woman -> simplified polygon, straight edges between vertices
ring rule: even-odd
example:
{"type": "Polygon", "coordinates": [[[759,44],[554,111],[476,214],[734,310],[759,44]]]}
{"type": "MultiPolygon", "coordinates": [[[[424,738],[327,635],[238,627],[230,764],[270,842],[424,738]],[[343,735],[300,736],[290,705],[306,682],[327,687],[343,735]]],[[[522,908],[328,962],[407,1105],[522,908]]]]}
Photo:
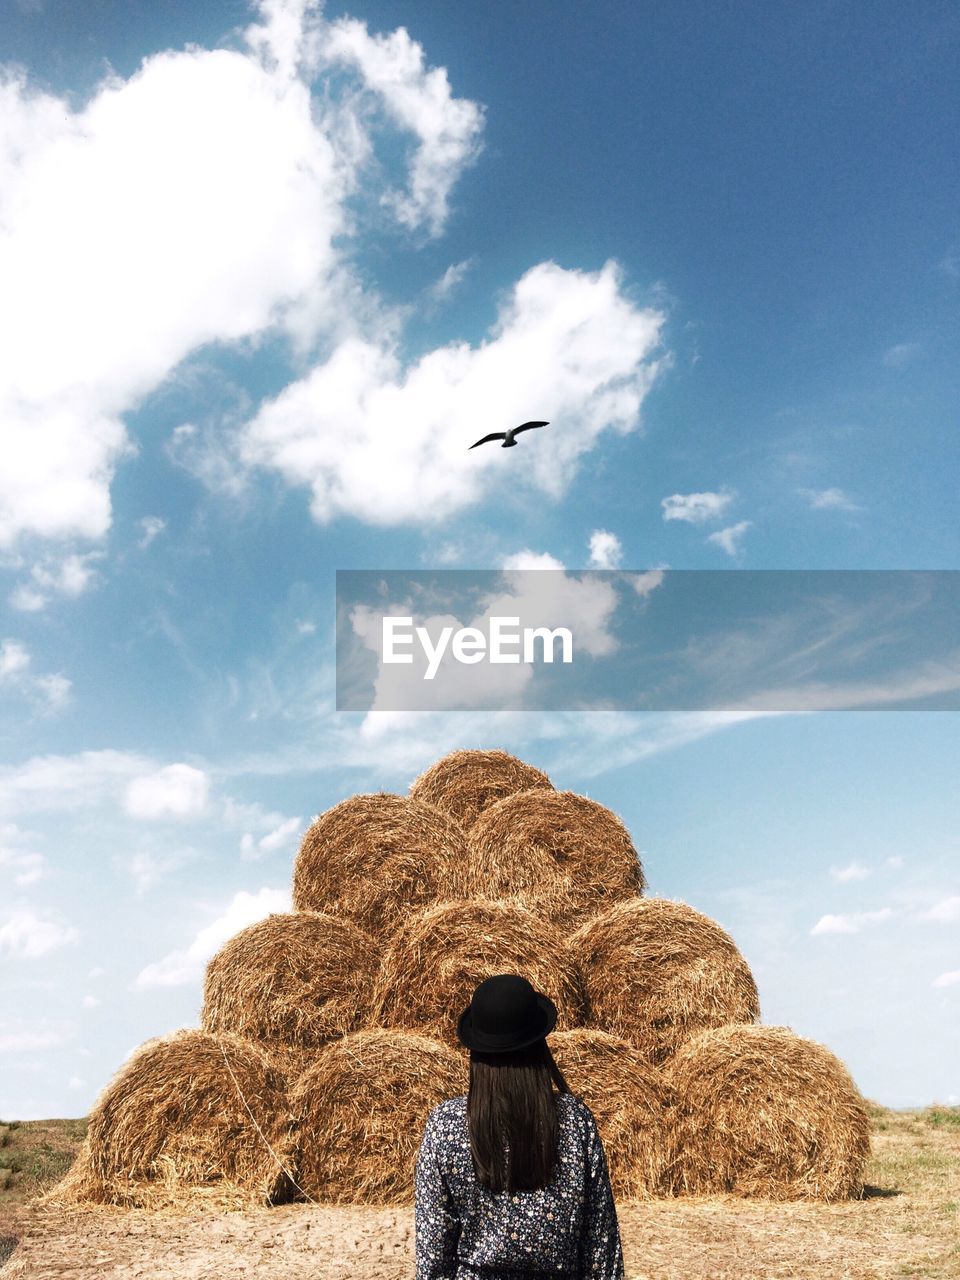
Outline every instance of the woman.
{"type": "Polygon", "coordinates": [[[620,1236],[604,1150],[590,1109],[570,1092],[544,1038],[556,1027],[557,1007],[520,976],[500,974],[481,983],[458,1021],[458,1038],[470,1051],[469,1094],[438,1104],[429,1114],[417,1159],[415,1184],[416,1280],[518,1280],[540,1276],[621,1280],[624,1274],[620,1236]]]}

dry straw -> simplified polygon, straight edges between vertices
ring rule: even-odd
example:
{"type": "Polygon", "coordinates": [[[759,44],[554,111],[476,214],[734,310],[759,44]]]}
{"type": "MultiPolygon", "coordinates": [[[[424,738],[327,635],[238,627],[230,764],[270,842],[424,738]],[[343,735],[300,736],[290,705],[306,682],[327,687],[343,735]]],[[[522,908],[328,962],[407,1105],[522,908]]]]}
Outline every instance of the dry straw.
{"type": "Polygon", "coordinates": [[[417,778],[410,788],[411,797],[436,805],[468,829],[486,808],[510,795],[533,788],[552,788],[551,780],[540,770],[501,750],[458,750],[446,755],[417,778]]]}
{"type": "Polygon", "coordinates": [[[457,897],[484,896],[494,898],[516,894],[556,921],[572,926],[619,900],[642,894],[645,884],[643,870],[625,825],[609,809],[579,794],[540,788],[511,795],[486,809],[470,831],[471,859],[460,868],[456,878],[457,897]]]}
{"type": "Polygon", "coordinates": [[[552,1034],[548,1044],[571,1090],[581,1096],[594,1114],[608,1160],[612,1184],[617,1198],[644,1199],[663,1193],[673,1094],[660,1070],[647,1063],[637,1049],[624,1040],[597,1030],[580,1029],[552,1034]]]}
{"type": "Polygon", "coordinates": [[[227,1032],[253,1039],[280,1052],[317,1050],[328,1041],[355,1029],[368,1008],[374,972],[378,963],[377,951],[372,939],[350,921],[316,913],[273,914],[237,933],[214,957],[207,967],[201,1023],[203,1029],[217,1034],[227,1032]]]}
{"type": "Polygon", "coordinates": [[[676,1194],[728,1193],[779,1200],[810,1199],[834,1201],[862,1194],[864,1164],[869,1153],[869,1118],[866,1106],[843,1063],[824,1046],[799,1037],[784,1027],[733,1026],[704,1033],[684,1046],[669,1065],[668,1074],[677,1094],[672,1181],[676,1194]]]}
{"type": "Polygon", "coordinates": [[[347,917],[375,938],[390,934],[406,914],[447,895],[443,890],[452,868],[467,858],[466,837],[458,825],[438,809],[424,802],[389,793],[359,794],[336,805],[316,819],[305,834],[294,866],[293,901],[296,911],[312,911],[347,917]]]}
{"type": "Polygon", "coordinates": [[[155,1208],[206,1198],[220,1204],[267,1204],[290,1198],[291,1185],[281,1166],[290,1169],[289,1113],[280,1073],[268,1053],[252,1043],[230,1035],[214,1036],[200,1030],[188,1029],[144,1042],[114,1076],[97,1101],[90,1116],[87,1139],[72,1170],[56,1190],[57,1199],[155,1208]]]}
{"type": "Polygon", "coordinates": [[[569,942],[580,963],[586,998],[585,1023],[632,1041],[652,1064],[662,1064],[690,1037],[712,1027],[755,1021],[759,1016],[759,1000],[753,976],[731,937],[714,921],[682,903],[654,897],[622,902],[582,926],[569,942]]]}
{"type": "Polygon", "coordinates": [[[291,1097],[296,1138],[298,1182],[307,1194],[325,1202],[363,1204],[408,1204],[412,1202],[415,1161],[427,1115],[435,1104],[466,1092],[466,1060],[451,1049],[419,1034],[380,1030],[359,1031],[328,1045],[295,1085],[291,1097]]]}
{"type": "Polygon", "coordinates": [[[456,1022],[478,983],[495,974],[519,973],[556,1003],[560,1028],[580,1025],[582,998],[578,969],[559,929],[519,902],[480,900],[440,903],[407,922],[387,948],[374,989],[370,1024],[418,1029],[435,1038],[456,1046],[456,1022]]]}

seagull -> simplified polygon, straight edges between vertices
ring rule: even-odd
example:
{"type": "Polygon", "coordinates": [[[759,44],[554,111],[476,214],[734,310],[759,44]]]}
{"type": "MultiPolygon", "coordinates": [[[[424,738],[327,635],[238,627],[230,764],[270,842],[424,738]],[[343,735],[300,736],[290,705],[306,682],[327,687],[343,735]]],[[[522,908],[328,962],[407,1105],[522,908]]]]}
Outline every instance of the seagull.
{"type": "Polygon", "coordinates": [[[488,442],[496,440],[503,440],[501,448],[514,447],[517,443],[515,438],[518,433],[529,429],[542,427],[549,424],[544,421],[528,421],[505,432],[492,433],[487,435],[470,446],[471,449],[488,442]]]}

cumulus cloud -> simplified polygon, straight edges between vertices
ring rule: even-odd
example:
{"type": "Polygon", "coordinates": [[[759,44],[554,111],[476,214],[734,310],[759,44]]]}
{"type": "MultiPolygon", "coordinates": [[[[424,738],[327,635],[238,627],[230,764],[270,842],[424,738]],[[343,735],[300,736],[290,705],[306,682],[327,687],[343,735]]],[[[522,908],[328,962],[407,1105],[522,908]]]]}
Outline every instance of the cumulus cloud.
{"type": "Polygon", "coordinates": [[[502,566],[505,570],[514,571],[541,570],[564,570],[564,564],[550,553],[540,553],[527,549],[522,550],[508,555],[502,559],[502,566]]]}
{"type": "Polygon", "coordinates": [[[53,755],[34,757],[20,765],[0,766],[0,814],[61,811],[95,806],[119,797],[128,781],[138,774],[143,774],[151,766],[145,758],[128,753],[107,749],[77,753],[71,756],[53,755]]]}
{"type": "MultiPolygon", "coordinates": [[[[421,48],[402,30],[381,38],[348,18],[324,28],[317,4],[298,0],[261,0],[260,21],[247,28],[241,48],[168,50],[148,57],[128,79],[110,74],[79,109],[6,70],[0,78],[0,108],[5,144],[0,152],[0,277],[5,282],[0,306],[0,410],[5,424],[4,465],[0,475],[0,548],[27,534],[50,539],[101,539],[111,524],[110,482],[120,462],[136,451],[122,420],[189,355],[208,343],[247,340],[280,323],[296,335],[339,328],[347,267],[335,240],[352,230],[344,202],[356,190],[369,148],[362,116],[347,109],[351,130],[329,105],[340,91],[352,103],[359,86],[382,102],[387,121],[415,140],[407,189],[387,194],[403,225],[441,229],[456,176],[477,153],[483,113],[476,104],[453,97],[443,68],[427,68],[421,48]],[[353,68],[352,87],[311,97],[310,84],[322,64],[353,68]]],[[[40,608],[45,589],[35,583],[19,588],[18,607],[40,608]]],[[[50,589],[71,589],[76,569],[67,569],[67,580],[50,589]]]]}
{"type": "Polygon", "coordinates": [[[478,501],[503,484],[504,466],[511,466],[511,486],[530,486],[553,497],[561,496],[581,457],[607,428],[624,433],[636,427],[642,402],[661,365],[656,357],[664,316],[656,310],[639,308],[621,291],[619,268],[611,261],[595,274],[565,269],[546,261],[528,270],[511,291],[487,340],[476,346],[456,342],[431,351],[405,368],[390,347],[354,337],[337,346],[330,358],[261,407],[242,435],[241,452],[245,463],[275,469],[291,484],[311,491],[311,513],[319,523],[346,513],[378,525],[436,522],[478,501]],[[525,466],[516,468],[508,450],[469,451],[468,445],[491,423],[512,423],[523,404],[550,417],[551,427],[525,443],[525,466]]]}
{"type": "Polygon", "coordinates": [[[422,47],[402,27],[389,35],[371,35],[362,21],[344,17],[326,27],[321,44],[322,56],[330,62],[348,64],[358,71],[366,88],[375,94],[394,123],[417,138],[417,145],[409,162],[407,190],[387,190],[382,199],[402,224],[410,228],[425,226],[433,236],[439,234],[448,216],[450,191],[463,169],[479,155],[483,118],[482,108],[470,100],[453,98],[445,68],[426,68],[422,47]]]}
{"type": "Polygon", "coordinates": [[[844,867],[830,867],[830,877],[838,883],[844,883],[863,880],[872,874],[871,869],[855,859],[844,867]]]}
{"type": "Polygon", "coordinates": [[[804,488],[797,490],[801,495],[806,498],[811,509],[858,511],[863,509],[844,490],[835,487],[820,490],[804,488]]]}
{"type": "Polygon", "coordinates": [[[945,972],[934,979],[931,985],[935,988],[944,988],[960,984],[960,970],[954,970],[945,972]]]}
{"type": "Polygon", "coordinates": [[[172,952],[159,961],[149,965],[140,971],[133,985],[137,990],[184,985],[198,980],[202,977],[206,964],[225,942],[242,929],[273,913],[285,913],[291,910],[290,891],[263,888],[257,893],[237,892],[224,912],[199,932],[194,940],[185,949],[172,952]]]}
{"type": "Polygon", "coordinates": [[[72,686],[71,681],[60,673],[36,674],[32,669],[32,660],[29,651],[18,641],[7,639],[0,644],[0,689],[15,691],[39,704],[43,711],[54,711],[62,707],[69,699],[72,686]]]}
{"type": "Polygon", "coordinates": [[[183,763],[174,763],[151,774],[132,779],[126,788],[125,805],[127,813],[134,818],[150,820],[169,817],[183,819],[194,818],[201,814],[206,806],[209,790],[209,780],[204,771],[183,763]]]}
{"type": "Polygon", "coordinates": [[[886,922],[895,914],[891,908],[885,908],[873,911],[844,914],[828,914],[821,917],[810,931],[812,936],[834,934],[856,934],[866,928],[886,922]]]}
{"type": "Polygon", "coordinates": [[[960,896],[955,895],[944,899],[936,904],[925,913],[925,918],[947,923],[960,922],[960,896]]]}
{"type": "Polygon", "coordinates": [[[605,530],[596,530],[591,534],[589,543],[590,561],[590,567],[598,569],[607,570],[616,568],[622,559],[623,551],[620,540],[616,535],[605,530]]]}
{"type": "Polygon", "coordinates": [[[732,492],[703,491],[686,494],[677,493],[661,499],[664,520],[679,520],[696,524],[704,523],[721,517],[735,496],[732,492]]]}
{"type": "Polygon", "coordinates": [[[24,1019],[0,1019],[0,1053],[34,1052],[62,1047],[73,1037],[74,1031],[71,1025],[46,1019],[39,1019],[31,1022],[24,1019]]]}
{"type": "Polygon", "coordinates": [[[0,868],[6,868],[16,886],[23,887],[33,883],[42,878],[45,873],[45,858],[30,847],[31,841],[29,835],[12,823],[0,824],[0,868]]]}
{"type": "Polygon", "coordinates": [[[452,296],[460,286],[473,264],[473,259],[469,258],[448,266],[444,273],[426,291],[428,298],[435,303],[443,303],[452,296]]]}
{"type": "Polygon", "coordinates": [[[160,517],[154,516],[148,516],[142,518],[138,523],[141,533],[138,543],[138,547],[142,550],[150,546],[157,536],[166,529],[166,521],[160,517]]]}
{"type": "Polygon", "coordinates": [[[244,859],[249,860],[290,848],[295,845],[303,827],[302,818],[294,817],[282,822],[266,834],[258,838],[254,833],[245,832],[241,840],[241,852],[244,859]]]}
{"type": "Polygon", "coordinates": [[[751,521],[745,520],[708,535],[707,542],[718,546],[730,556],[735,556],[740,549],[740,545],[746,532],[752,525],[751,521]]]}
{"type": "Polygon", "coordinates": [[[31,959],[38,958],[77,940],[80,935],[76,929],[49,918],[43,918],[26,907],[11,912],[0,924],[0,954],[5,952],[16,959],[31,959]]]}

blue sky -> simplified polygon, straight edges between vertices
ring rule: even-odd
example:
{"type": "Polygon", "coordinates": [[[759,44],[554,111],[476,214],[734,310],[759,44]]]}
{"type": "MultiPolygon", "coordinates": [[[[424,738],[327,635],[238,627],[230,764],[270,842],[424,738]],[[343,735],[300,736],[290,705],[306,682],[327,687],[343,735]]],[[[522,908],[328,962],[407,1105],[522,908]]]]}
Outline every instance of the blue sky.
{"type": "Polygon", "coordinates": [[[345,568],[960,569],[957,331],[960,312],[956,67],[960,18],[951,4],[666,5],[327,6],[288,2],[161,5],[19,0],[0,19],[0,343],[4,462],[0,492],[0,1116],[82,1115],[128,1052],[146,1038],[197,1021],[203,966],[213,948],[257,915],[286,907],[296,843],[313,814],[359,790],[399,789],[448,748],[503,745],[622,814],[657,893],[685,899],[730,929],[757,975],[764,1016],[830,1045],[869,1095],[894,1106],[960,1099],[960,864],[957,714],[893,710],[762,716],[686,713],[337,715],[333,679],[334,571],[345,568]],[[466,449],[484,432],[541,416],[552,424],[511,451],[466,449]]]}

